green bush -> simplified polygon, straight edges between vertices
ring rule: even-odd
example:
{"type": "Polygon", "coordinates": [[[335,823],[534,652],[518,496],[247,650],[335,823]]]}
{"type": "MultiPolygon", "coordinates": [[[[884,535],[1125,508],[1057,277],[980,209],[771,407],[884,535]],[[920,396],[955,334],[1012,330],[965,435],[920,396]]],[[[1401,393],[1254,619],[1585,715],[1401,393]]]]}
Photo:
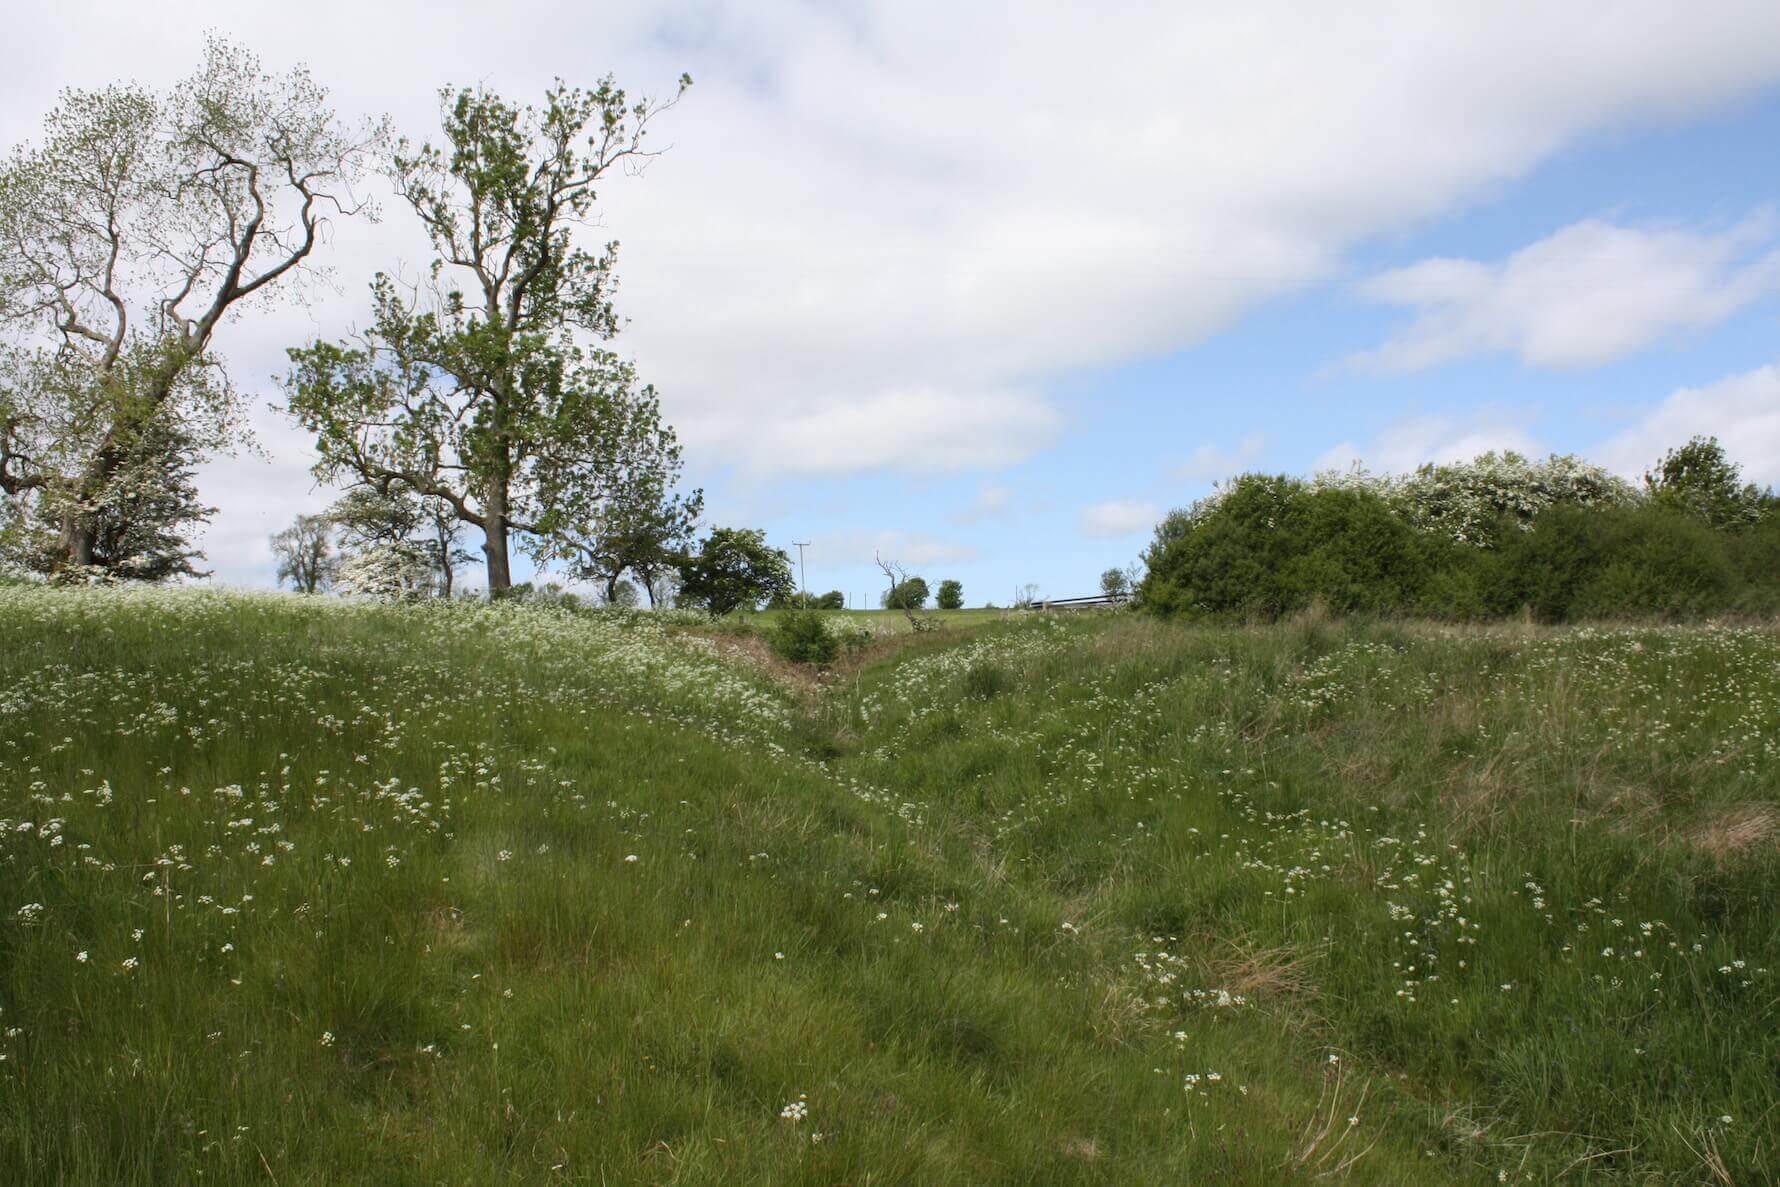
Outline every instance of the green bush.
{"type": "Polygon", "coordinates": [[[1304,482],[1284,476],[1246,475],[1158,526],[1140,595],[1147,608],[1165,615],[1271,621],[1317,605],[1335,613],[1380,616],[1411,614],[1465,621],[1527,613],[1546,623],[1605,618],[1686,618],[1725,613],[1780,613],[1780,516],[1765,509],[1756,519],[1719,526],[1672,500],[1553,500],[1535,514],[1472,509],[1464,534],[1418,526],[1401,504],[1363,483],[1304,482]]]}
{"type": "Polygon", "coordinates": [[[1685,618],[1728,611],[1741,580],[1722,535],[1695,518],[1653,506],[1603,515],[1608,540],[1606,564],[1580,589],[1569,614],[1570,618],[1641,617],[1685,618]]]}
{"type": "Polygon", "coordinates": [[[961,609],[963,605],[962,585],[957,579],[946,579],[941,582],[938,588],[936,606],[942,610],[954,610],[961,609]]]}
{"type": "Polygon", "coordinates": [[[1271,620],[1318,603],[1340,613],[1390,614],[1411,609],[1424,582],[1427,545],[1378,495],[1364,489],[1316,488],[1284,476],[1247,475],[1218,497],[1183,517],[1170,517],[1147,558],[1148,572],[1140,592],[1146,606],[1168,613],[1271,620]]]}
{"type": "Polygon", "coordinates": [[[790,662],[825,666],[834,660],[838,652],[839,644],[819,612],[811,610],[790,610],[782,615],[769,634],[769,642],[775,654],[790,662]]]}

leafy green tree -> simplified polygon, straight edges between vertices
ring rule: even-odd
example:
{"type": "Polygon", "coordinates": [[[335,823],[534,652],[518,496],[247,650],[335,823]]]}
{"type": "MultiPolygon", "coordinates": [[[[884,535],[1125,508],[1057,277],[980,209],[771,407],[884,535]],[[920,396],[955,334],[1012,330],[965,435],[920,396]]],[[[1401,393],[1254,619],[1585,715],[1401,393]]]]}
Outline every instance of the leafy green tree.
{"type": "Polygon", "coordinates": [[[937,608],[944,610],[954,610],[961,609],[963,605],[962,583],[954,579],[946,579],[941,582],[938,588],[936,600],[937,608]]]}
{"type": "Polygon", "coordinates": [[[1115,600],[1123,600],[1131,594],[1131,582],[1125,570],[1115,567],[1104,571],[1100,578],[1100,589],[1103,594],[1115,600]]]}
{"type": "Polygon", "coordinates": [[[924,607],[930,595],[930,590],[926,581],[917,575],[896,581],[881,597],[881,603],[884,608],[891,609],[918,610],[924,607]]]}
{"type": "Polygon", "coordinates": [[[652,604],[658,576],[671,570],[689,547],[704,504],[701,489],[678,495],[674,490],[681,471],[681,451],[673,430],[661,422],[658,403],[651,389],[629,392],[608,411],[607,422],[615,431],[606,471],[598,481],[576,481],[550,493],[552,509],[545,519],[549,531],[536,553],[542,558],[567,560],[571,577],[602,583],[608,602],[624,573],[629,572],[649,590],[652,604]]]}
{"type": "Polygon", "coordinates": [[[816,608],[828,610],[840,610],[846,608],[846,596],[841,590],[832,590],[817,598],[815,604],[816,608]]]}
{"type": "Polygon", "coordinates": [[[788,554],[767,545],[764,530],[714,528],[693,553],[681,558],[678,566],[681,582],[678,598],[680,605],[703,608],[715,618],[741,607],[752,608],[775,599],[790,597],[794,587],[788,554]]]}
{"type": "Polygon", "coordinates": [[[253,54],[212,37],[198,72],[163,93],[130,83],[63,94],[36,146],[16,148],[0,166],[0,359],[0,488],[30,520],[37,567],[71,576],[158,578],[193,572],[186,536],[208,516],[190,479],[195,465],[244,439],[243,404],[214,351],[220,326],[252,300],[297,291],[331,216],[358,213],[351,187],[383,136],[379,124],[346,129],[306,71],[267,76],[253,54]]]}
{"type": "Polygon", "coordinates": [[[1714,528],[1725,529],[1746,526],[1760,521],[1772,494],[1742,480],[1740,467],[1729,460],[1716,437],[1695,436],[1682,446],[1668,451],[1654,469],[1644,474],[1645,489],[1656,504],[1688,513],[1714,528]]]}
{"type": "Polygon", "coordinates": [[[303,593],[314,594],[327,587],[332,581],[338,561],[333,545],[333,520],[327,515],[299,514],[290,525],[271,536],[270,545],[278,563],[277,578],[280,585],[288,581],[293,589],[303,593]]]}
{"type": "Polygon", "coordinates": [[[396,189],[420,222],[437,254],[424,281],[409,288],[382,274],[373,282],[371,327],[354,343],[317,343],[294,351],[286,389],[291,411],[317,437],[317,476],[401,486],[450,505],[459,520],[482,530],[489,590],[496,595],[511,586],[510,549],[514,533],[540,560],[556,553],[555,533],[583,530],[624,482],[625,459],[655,430],[653,392],[637,390],[634,369],[598,344],[615,336],[620,324],[612,299],[617,244],[594,254],[577,243],[574,230],[593,221],[596,185],[655,154],[643,147],[648,123],[673,102],[632,102],[608,78],[591,90],[556,84],[540,108],[514,105],[480,88],[441,92],[444,147],[399,145],[391,168],[396,189]]]}

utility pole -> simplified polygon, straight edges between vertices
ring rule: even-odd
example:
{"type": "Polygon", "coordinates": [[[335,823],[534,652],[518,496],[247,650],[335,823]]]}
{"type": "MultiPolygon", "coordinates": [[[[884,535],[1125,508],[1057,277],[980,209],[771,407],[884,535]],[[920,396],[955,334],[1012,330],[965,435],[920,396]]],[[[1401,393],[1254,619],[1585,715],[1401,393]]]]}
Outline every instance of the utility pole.
{"type": "Polygon", "coordinates": [[[808,608],[807,586],[804,579],[804,548],[812,542],[793,542],[799,551],[799,578],[801,599],[804,609],[808,608]]]}

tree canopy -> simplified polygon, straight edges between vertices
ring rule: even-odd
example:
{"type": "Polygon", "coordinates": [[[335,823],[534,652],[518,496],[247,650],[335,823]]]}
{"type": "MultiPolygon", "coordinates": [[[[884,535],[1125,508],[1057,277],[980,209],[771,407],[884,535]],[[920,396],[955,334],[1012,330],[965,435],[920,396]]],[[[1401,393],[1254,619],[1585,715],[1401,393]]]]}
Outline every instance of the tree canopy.
{"type": "Polygon", "coordinates": [[[682,605],[706,609],[712,616],[720,616],[739,608],[754,608],[762,603],[790,596],[794,586],[789,558],[785,551],[768,546],[763,530],[723,528],[713,528],[695,551],[681,560],[679,567],[681,582],[678,598],[682,605]]]}
{"type": "Polygon", "coordinates": [[[199,461],[244,439],[242,402],[213,348],[220,326],[244,303],[280,291],[297,294],[330,217],[363,212],[353,188],[383,136],[381,124],[347,128],[330,108],[326,92],[303,70],[268,76],[250,52],[211,37],[199,71],[163,93],[130,83],[64,93],[35,146],[15,148],[0,167],[0,321],[9,332],[0,350],[0,490],[13,499],[34,567],[59,575],[158,578],[193,571],[189,535],[208,516],[190,476],[199,461]]]}
{"type": "Polygon", "coordinates": [[[597,185],[615,170],[653,155],[644,146],[647,124],[673,102],[632,101],[608,78],[590,90],[557,83],[539,107],[515,105],[479,87],[442,91],[442,146],[399,144],[391,171],[397,190],[430,239],[435,256],[425,276],[409,284],[383,273],[373,282],[371,327],[354,342],[319,342],[294,351],[286,388],[291,411],[316,437],[318,478],[349,478],[387,491],[393,484],[450,505],[459,520],[482,530],[490,591],[511,586],[510,538],[515,532],[540,560],[558,554],[560,530],[587,531],[632,483],[625,467],[639,456],[678,458],[669,434],[665,443],[652,390],[638,387],[633,367],[599,345],[616,335],[620,322],[612,300],[617,244],[590,252],[575,233],[593,220],[597,185]]]}

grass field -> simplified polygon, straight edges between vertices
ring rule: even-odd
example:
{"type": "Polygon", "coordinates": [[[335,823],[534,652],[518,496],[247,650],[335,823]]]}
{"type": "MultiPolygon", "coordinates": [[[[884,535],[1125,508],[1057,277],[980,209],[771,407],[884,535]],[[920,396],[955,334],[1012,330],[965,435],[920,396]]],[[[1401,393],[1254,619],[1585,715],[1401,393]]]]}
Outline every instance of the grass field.
{"type": "Polygon", "coordinates": [[[887,642],[827,682],[789,682],[668,616],[583,614],[514,605],[387,607],[275,595],[0,588],[0,1166],[20,1182],[1281,1183],[1756,1183],[1779,1178],[1780,964],[1780,634],[1770,629],[1447,629],[1298,622],[1268,629],[1190,629],[1123,614],[981,620],[887,642]]]}

